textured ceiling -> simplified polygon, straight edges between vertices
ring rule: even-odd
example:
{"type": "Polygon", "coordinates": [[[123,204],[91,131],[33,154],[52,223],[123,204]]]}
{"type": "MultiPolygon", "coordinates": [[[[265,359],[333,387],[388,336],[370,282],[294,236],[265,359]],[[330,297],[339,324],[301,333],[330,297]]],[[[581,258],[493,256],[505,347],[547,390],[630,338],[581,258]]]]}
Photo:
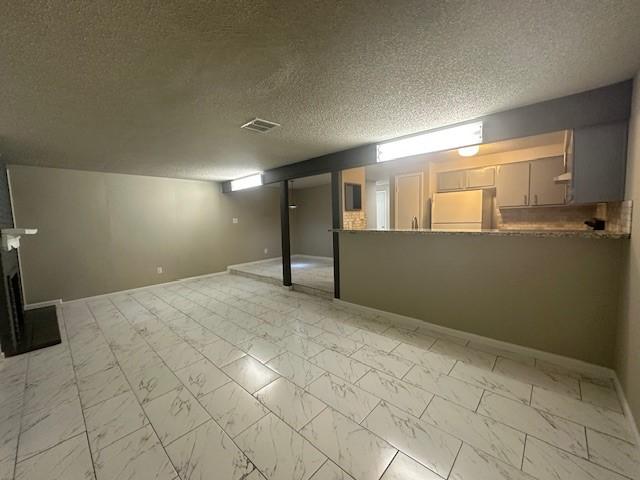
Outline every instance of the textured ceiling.
{"type": "Polygon", "coordinates": [[[372,1],[238,0],[223,2],[142,0],[90,2],[76,0],[12,2],[6,0],[0,14],[0,152],[7,163],[26,164],[199,179],[227,179],[370,142],[378,141],[616,82],[632,77],[640,67],[640,11],[637,0],[486,1],[372,1]],[[266,136],[243,131],[237,127],[256,116],[283,124],[266,136]]]}

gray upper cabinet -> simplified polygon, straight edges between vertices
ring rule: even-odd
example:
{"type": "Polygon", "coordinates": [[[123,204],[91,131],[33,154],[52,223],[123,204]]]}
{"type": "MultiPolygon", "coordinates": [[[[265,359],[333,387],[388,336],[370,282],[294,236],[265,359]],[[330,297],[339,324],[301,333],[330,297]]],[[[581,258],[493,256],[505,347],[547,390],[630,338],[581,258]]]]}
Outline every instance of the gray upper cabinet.
{"type": "Polygon", "coordinates": [[[529,199],[529,192],[530,162],[517,163],[502,165],[498,166],[496,178],[496,200],[498,207],[516,207],[527,206],[530,204],[529,199]]]}
{"type": "Polygon", "coordinates": [[[466,188],[482,188],[491,187],[495,186],[495,166],[480,168],[468,170],[466,172],[466,188]]]}
{"type": "Polygon", "coordinates": [[[626,163],[627,123],[623,122],[576,129],[574,131],[573,168],[570,195],[570,202],[575,204],[617,201],[624,201],[626,163]]]}
{"type": "Polygon", "coordinates": [[[565,185],[555,183],[554,178],[565,172],[564,158],[561,156],[537,160],[530,162],[530,205],[534,206],[539,205],[559,205],[565,203],[566,191],[565,185]]]}
{"type": "Polygon", "coordinates": [[[457,171],[452,171],[439,173],[437,177],[437,186],[439,192],[444,191],[459,190],[465,188],[465,173],[462,169],[457,171]]]}

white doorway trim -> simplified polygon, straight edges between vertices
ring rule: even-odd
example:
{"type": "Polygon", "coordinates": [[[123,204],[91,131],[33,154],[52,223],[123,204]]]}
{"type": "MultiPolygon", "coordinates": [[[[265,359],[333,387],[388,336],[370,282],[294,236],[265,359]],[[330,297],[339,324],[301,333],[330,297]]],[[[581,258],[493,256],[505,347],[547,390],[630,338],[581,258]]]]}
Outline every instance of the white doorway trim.
{"type": "Polygon", "coordinates": [[[424,173],[421,171],[418,172],[408,173],[395,176],[394,185],[394,215],[395,223],[394,227],[398,226],[397,225],[398,213],[398,179],[407,177],[418,176],[419,178],[419,194],[418,223],[419,227],[423,228],[422,224],[423,216],[424,190],[424,173]]]}

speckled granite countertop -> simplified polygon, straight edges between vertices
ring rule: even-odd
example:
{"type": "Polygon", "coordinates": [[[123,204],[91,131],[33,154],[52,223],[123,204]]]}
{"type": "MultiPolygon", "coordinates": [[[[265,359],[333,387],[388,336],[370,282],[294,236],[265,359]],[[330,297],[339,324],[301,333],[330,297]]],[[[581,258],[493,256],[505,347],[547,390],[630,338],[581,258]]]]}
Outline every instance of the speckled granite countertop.
{"type": "Polygon", "coordinates": [[[364,233],[387,234],[404,234],[445,235],[451,235],[456,236],[461,235],[484,236],[524,236],[533,237],[556,238],[568,237],[579,238],[608,239],[626,239],[630,238],[630,234],[605,231],[579,230],[499,230],[495,229],[479,230],[443,230],[421,229],[416,230],[406,229],[381,230],[375,229],[355,230],[349,229],[332,229],[333,232],[348,233],[364,233]]]}

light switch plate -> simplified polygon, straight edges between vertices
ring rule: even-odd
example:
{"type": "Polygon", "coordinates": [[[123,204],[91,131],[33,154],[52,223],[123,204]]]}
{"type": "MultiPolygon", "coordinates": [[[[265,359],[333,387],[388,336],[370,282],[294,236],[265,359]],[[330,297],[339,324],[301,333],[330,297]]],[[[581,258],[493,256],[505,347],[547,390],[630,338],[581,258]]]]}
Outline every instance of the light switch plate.
{"type": "Polygon", "coordinates": [[[233,217],[232,219],[232,223],[235,224],[237,224],[239,220],[237,217],[233,217]]]}

